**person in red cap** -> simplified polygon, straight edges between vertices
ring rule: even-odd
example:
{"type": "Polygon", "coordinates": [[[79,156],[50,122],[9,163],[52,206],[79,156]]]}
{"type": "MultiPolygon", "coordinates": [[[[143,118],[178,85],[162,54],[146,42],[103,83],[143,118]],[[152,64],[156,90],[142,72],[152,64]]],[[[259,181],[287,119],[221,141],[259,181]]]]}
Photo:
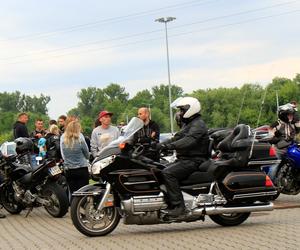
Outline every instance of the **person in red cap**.
{"type": "Polygon", "coordinates": [[[101,111],[99,114],[99,119],[100,125],[95,128],[94,129],[92,133],[91,140],[91,152],[94,158],[95,157],[96,157],[98,152],[112,141],[118,138],[120,134],[119,130],[118,128],[111,125],[111,117],[113,113],[106,111],[101,111]]]}

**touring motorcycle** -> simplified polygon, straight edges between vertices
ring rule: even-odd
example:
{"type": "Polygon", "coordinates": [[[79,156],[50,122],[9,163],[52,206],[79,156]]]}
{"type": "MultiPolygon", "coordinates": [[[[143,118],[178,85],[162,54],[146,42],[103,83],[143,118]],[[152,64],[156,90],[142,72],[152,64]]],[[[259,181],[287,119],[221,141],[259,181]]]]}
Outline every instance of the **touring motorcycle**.
{"type": "Polygon", "coordinates": [[[199,170],[190,175],[189,178],[180,183],[187,212],[177,217],[170,217],[162,211],[168,207],[168,197],[161,172],[166,166],[160,163],[151,160],[143,156],[143,145],[135,146],[130,143],[133,134],[143,127],[143,122],[137,118],[133,118],[124,131],[123,135],[103,149],[92,163],[92,173],[100,179],[98,183],[85,186],[74,193],[71,205],[71,216],[74,226],[82,233],[88,236],[103,236],[108,234],[116,228],[122,217],[124,224],[134,224],[139,225],[182,222],[190,222],[204,219],[207,214],[215,223],[224,226],[236,226],[246,221],[251,212],[266,211],[273,210],[272,198],[277,192],[270,178],[258,167],[248,167],[249,155],[253,139],[249,135],[249,127],[245,125],[238,125],[218,146],[221,151],[231,153],[232,157],[226,160],[221,159],[217,161],[209,160],[199,166],[199,170]]]}

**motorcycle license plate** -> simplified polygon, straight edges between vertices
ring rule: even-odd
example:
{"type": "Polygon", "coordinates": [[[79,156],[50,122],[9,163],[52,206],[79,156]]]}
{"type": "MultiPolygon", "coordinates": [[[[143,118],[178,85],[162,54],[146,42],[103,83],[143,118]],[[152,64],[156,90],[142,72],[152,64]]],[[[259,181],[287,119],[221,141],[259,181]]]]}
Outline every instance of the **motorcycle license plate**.
{"type": "Polygon", "coordinates": [[[57,166],[53,166],[55,167],[49,168],[49,173],[53,176],[57,175],[62,173],[61,169],[57,166]]]}

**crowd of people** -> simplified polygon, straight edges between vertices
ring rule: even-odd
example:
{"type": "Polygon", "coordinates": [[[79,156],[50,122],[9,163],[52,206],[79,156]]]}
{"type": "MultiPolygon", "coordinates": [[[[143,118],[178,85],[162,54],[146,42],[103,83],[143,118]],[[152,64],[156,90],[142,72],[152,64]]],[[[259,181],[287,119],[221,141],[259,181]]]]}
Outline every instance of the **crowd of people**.
{"type": "MultiPolygon", "coordinates": [[[[26,113],[20,113],[13,127],[13,133],[14,139],[21,138],[28,138],[33,141],[32,162],[33,167],[37,164],[35,160],[37,155],[48,159],[54,160],[58,163],[63,163],[63,166],[70,193],[73,193],[83,186],[87,185],[89,182],[88,162],[95,158],[100,151],[112,141],[119,137],[121,128],[126,125],[123,121],[117,126],[112,126],[112,119],[113,113],[105,110],[100,112],[93,129],[91,136],[83,135],[79,117],[73,116],[67,116],[63,115],[59,116],[57,120],[50,120],[48,128],[45,128],[45,121],[42,119],[36,119],[34,125],[34,130],[31,132],[28,131],[27,124],[30,116],[26,113]]],[[[144,122],[144,126],[135,138],[135,140],[140,142],[148,140],[153,140],[158,142],[160,133],[159,127],[155,122],[150,120],[150,110],[145,107],[141,107],[138,111],[138,117],[144,122]]],[[[0,213],[0,219],[6,216],[0,213]]]]}
{"type": "MultiPolygon", "coordinates": [[[[89,182],[88,161],[97,156],[100,151],[112,141],[116,139],[120,136],[120,127],[112,126],[112,119],[113,113],[106,111],[101,111],[96,122],[90,139],[82,134],[82,130],[79,119],[74,116],[60,116],[57,121],[53,120],[49,121],[49,129],[44,129],[44,120],[38,119],[35,122],[35,129],[29,134],[26,124],[29,118],[26,113],[19,114],[18,119],[13,128],[13,134],[15,138],[24,137],[31,138],[34,142],[34,154],[61,162],[63,163],[67,181],[71,194],[89,182]]],[[[159,143],[160,131],[159,127],[155,122],[150,119],[151,115],[149,109],[145,107],[140,108],[137,115],[144,123],[144,127],[139,130],[134,136],[133,143],[139,143],[156,142],[156,147],[157,151],[151,151],[146,152],[146,156],[156,161],[160,160],[158,152],[162,149],[176,150],[177,158],[175,162],[169,164],[162,172],[164,179],[169,201],[169,207],[166,212],[172,216],[177,216],[185,212],[185,205],[179,185],[180,181],[186,178],[197,169],[200,164],[209,158],[208,145],[209,141],[208,130],[205,123],[202,119],[200,114],[201,106],[199,101],[192,97],[184,97],[177,104],[178,111],[176,115],[177,124],[181,129],[171,139],[163,143],[159,143]]],[[[270,133],[277,139],[273,141],[279,151],[285,149],[279,145],[284,141],[286,146],[294,140],[300,128],[300,122],[297,111],[297,106],[296,101],[282,106],[278,110],[278,120],[270,126],[270,133]]]]}

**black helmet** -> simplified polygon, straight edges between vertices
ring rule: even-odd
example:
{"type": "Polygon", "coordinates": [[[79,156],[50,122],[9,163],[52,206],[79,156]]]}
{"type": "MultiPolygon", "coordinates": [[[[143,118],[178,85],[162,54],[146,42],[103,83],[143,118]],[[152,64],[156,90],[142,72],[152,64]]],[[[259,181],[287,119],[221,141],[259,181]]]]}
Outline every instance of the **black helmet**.
{"type": "Polygon", "coordinates": [[[287,123],[288,121],[289,123],[288,115],[290,114],[294,114],[295,112],[294,107],[290,104],[289,103],[284,105],[283,105],[278,108],[278,118],[283,121],[287,123]]]}
{"type": "Polygon", "coordinates": [[[33,143],[31,139],[27,138],[20,137],[20,138],[15,139],[16,147],[16,152],[19,154],[27,152],[31,152],[33,147],[33,143]]]}

